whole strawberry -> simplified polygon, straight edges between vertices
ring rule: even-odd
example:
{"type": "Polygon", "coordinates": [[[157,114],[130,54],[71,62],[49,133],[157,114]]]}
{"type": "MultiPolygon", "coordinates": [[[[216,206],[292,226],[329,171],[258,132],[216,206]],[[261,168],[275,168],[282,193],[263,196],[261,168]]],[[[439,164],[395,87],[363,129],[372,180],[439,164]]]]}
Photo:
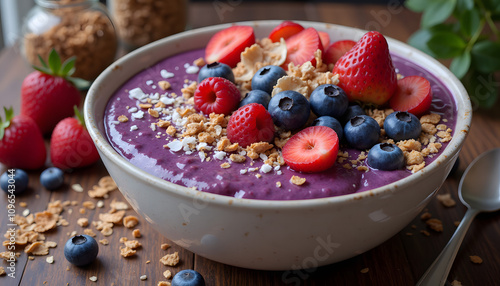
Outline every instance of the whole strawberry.
{"type": "Polygon", "coordinates": [[[50,144],[50,153],[52,164],[61,169],[70,169],[87,166],[96,162],[99,158],[98,152],[84,124],[83,118],[75,105],[74,110],[77,118],[71,117],[64,119],[57,124],[52,133],[50,144]]]}
{"type": "Polygon", "coordinates": [[[72,82],[74,79],[69,76],[76,70],[74,68],[75,58],[73,57],[62,63],[60,58],[56,51],[52,50],[49,56],[48,64],[40,58],[43,67],[33,67],[37,70],[28,75],[23,81],[21,88],[21,114],[32,118],[38,125],[43,134],[49,133],[60,120],[74,115],[73,110],[73,105],[79,105],[81,100],[80,93],[72,82]]]}
{"type": "Polygon", "coordinates": [[[46,158],[46,149],[43,137],[36,123],[29,117],[22,115],[14,116],[13,109],[8,109],[4,107],[5,113],[5,121],[0,116],[0,162],[10,168],[33,169],[37,169],[44,166],[46,158]]]}
{"type": "Polygon", "coordinates": [[[378,105],[382,105],[390,99],[397,89],[397,79],[396,74],[390,54],[387,42],[383,35],[376,31],[372,31],[367,33],[358,41],[354,47],[338,60],[333,69],[333,73],[339,75],[339,85],[346,93],[350,101],[359,101],[378,105]]]}

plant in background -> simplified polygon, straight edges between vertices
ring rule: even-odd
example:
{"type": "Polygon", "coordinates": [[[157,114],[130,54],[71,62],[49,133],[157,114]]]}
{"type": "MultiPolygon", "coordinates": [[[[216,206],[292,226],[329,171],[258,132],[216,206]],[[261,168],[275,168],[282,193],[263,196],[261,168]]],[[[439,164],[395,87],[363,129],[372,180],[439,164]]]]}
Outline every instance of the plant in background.
{"type": "Polygon", "coordinates": [[[404,3],[408,9],[422,14],[420,29],[412,35],[408,41],[411,45],[439,59],[451,59],[450,70],[461,80],[468,91],[474,106],[486,108],[492,107],[498,96],[500,82],[495,81],[495,72],[500,71],[500,32],[496,24],[500,19],[500,0],[408,0],[404,3]]]}

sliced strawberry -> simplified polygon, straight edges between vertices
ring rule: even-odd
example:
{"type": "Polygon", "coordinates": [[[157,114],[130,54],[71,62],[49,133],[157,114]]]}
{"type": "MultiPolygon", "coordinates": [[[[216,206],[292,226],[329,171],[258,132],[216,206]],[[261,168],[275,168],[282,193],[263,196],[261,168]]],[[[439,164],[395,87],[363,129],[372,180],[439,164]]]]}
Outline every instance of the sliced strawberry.
{"type": "Polygon", "coordinates": [[[263,141],[264,142],[270,142],[274,137],[274,125],[273,120],[270,114],[263,105],[256,103],[251,103],[241,107],[232,114],[229,120],[227,128],[227,135],[229,140],[233,143],[237,143],[242,147],[246,147],[254,143],[263,141]]]}
{"type": "Polygon", "coordinates": [[[205,58],[208,63],[218,62],[226,64],[234,68],[240,60],[240,54],[248,47],[255,43],[255,36],[253,28],[249,26],[232,26],[214,34],[208,43],[205,50],[205,58]]]}
{"type": "Polygon", "coordinates": [[[241,97],[240,91],[238,89],[232,82],[224,78],[218,77],[210,77],[203,80],[198,86],[194,95],[194,103],[197,110],[207,114],[213,113],[229,115],[232,111],[236,110],[239,104],[241,97]]]}
{"type": "Polygon", "coordinates": [[[315,54],[318,49],[322,51],[322,45],[321,40],[317,31],[313,28],[308,28],[292,36],[286,40],[287,52],[287,58],[285,62],[282,66],[283,68],[287,69],[289,63],[293,63],[296,65],[300,65],[308,61],[310,61],[313,65],[317,65],[316,64],[315,54]]]}
{"type": "Polygon", "coordinates": [[[304,28],[304,27],[299,24],[292,21],[283,21],[283,22],[274,28],[269,35],[269,39],[270,39],[274,42],[279,42],[282,37],[285,40],[298,33],[305,29],[304,28]]]}
{"type": "Polygon", "coordinates": [[[333,43],[327,48],[325,50],[324,57],[323,57],[326,64],[334,64],[346,53],[356,44],[356,42],[351,40],[342,40],[333,43]]]}
{"type": "Polygon", "coordinates": [[[382,105],[389,101],[397,89],[397,77],[389,51],[388,43],[382,34],[376,31],[366,32],[356,45],[337,61],[332,72],[339,75],[339,85],[346,93],[350,101],[359,101],[376,105],[382,105]]]}
{"type": "Polygon", "coordinates": [[[330,37],[328,33],[323,31],[318,31],[318,33],[320,37],[323,49],[324,50],[328,49],[327,48],[330,44],[330,37]]]}
{"type": "Polygon", "coordinates": [[[311,126],[300,131],[291,137],[282,149],[283,158],[286,164],[294,170],[309,173],[323,171],[333,166],[336,161],[339,148],[339,140],[335,131],[329,127],[323,126],[311,126]]]}
{"type": "Polygon", "coordinates": [[[389,100],[390,107],[396,111],[407,111],[417,116],[424,114],[431,106],[432,98],[432,91],[431,86],[428,80],[420,76],[407,76],[397,81],[397,90],[394,96],[389,100]]]}

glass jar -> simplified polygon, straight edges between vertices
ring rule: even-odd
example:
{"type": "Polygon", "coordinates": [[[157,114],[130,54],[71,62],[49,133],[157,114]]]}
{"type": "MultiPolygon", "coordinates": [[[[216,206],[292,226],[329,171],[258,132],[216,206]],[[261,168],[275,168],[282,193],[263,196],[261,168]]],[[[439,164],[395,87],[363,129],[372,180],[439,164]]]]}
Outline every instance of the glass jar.
{"type": "Polygon", "coordinates": [[[185,30],[187,21],[187,0],[108,0],[108,4],[121,41],[126,49],[130,50],[136,48],[165,37],[185,30]]]}
{"type": "Polygon", "coordinates": [[[33,65],[40,66],[39,55],[46,61],[50,52],[53,48],[57,51],[63,61],[73,56],[76,56],[75,72],[72,76],[90,80],[94,79],[108,66],[115,60],[118,44],[116,32],[105,6],[96,0],[35,0],[36,4],[28,14],[24,20],[22,31],[23,35],[21,46],[22,53],[29,63],[33,65]]]}

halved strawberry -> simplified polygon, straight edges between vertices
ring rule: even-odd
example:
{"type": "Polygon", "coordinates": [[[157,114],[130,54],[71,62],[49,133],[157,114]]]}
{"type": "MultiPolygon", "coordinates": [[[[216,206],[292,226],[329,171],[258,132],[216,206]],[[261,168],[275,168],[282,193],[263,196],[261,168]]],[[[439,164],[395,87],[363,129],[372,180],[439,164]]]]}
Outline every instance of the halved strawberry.
{"type": "Polygon", "coordinates": [[[299,24],[292,21],[283,21],[283,22],[274,28],[269,35],[269,39],[270,39],[274,42],[279,42],[282,37],[285,40],[294,35],[304,30],[304,27],[299,24]]]}
{"type": "Polygon", "coordinates": [[[339,148],[339,140],[336,132],[329,127],[323,126],[311,126],[300,131],[291,137],[282,149],[283,158],[286,164],[296,171],[298,171],[310,173],[323,171],[331,167],[335,164],[339,148]]]}
{"type": "Polygon", "coordinates": [[[389,100],[390,107],[396,111],[407,111],[417,116],[424,114],[431,106],[432,98],[432,91],[431,86],[428,80],[420,76],[407,76],[397,81],[397,90],[393,97],[389,100]]]}
{"type": "Polygon", "coordinates": [[[342,40],[333,43],[325,50],[323,58],[326,64],[334,64],[346,53],[356,44],[356,42],[351,40],[342,40]]]}
{"type": "Polygon", "coordinates": [[[320,37],[323,49],[324,50],[328,49],[327,48],[330,44],[330,37],[328,33],[323,31],[318,31],[318,33],[320,37]]]}
{"type": "Polygon", "coordinates": [[[253,28],[249,26],[232,26],[214,34],[208,43],[205,50],[205,58],[208,63],[218,62],[226,64],[234,68],[240,60],[240,54],[248,47],[255,43],[255,36],[253,28]]]}
{"type": "Polygon", "coordinates": [[[323,51],[321,40],[317,31],[313,28],[308,28],[294,35],[286,40],[287,52],[287,57],[285,63],[281,66],[285,69],[287,69],[290,62],[294,63],[296,65],[300,65],[308,61],[309,61],[316,66],[315,53],[318,49],[323,51]]]}

